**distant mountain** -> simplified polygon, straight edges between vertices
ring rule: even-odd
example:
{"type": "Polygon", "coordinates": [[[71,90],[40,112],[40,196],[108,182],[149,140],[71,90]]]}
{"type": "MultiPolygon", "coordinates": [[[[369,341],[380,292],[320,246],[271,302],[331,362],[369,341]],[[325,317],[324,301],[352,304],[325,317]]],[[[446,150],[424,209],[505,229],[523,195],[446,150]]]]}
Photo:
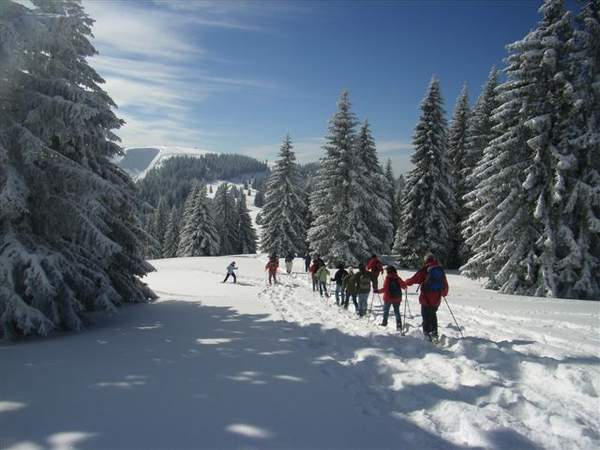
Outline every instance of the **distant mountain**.
{"type": "Polygon", "coordinates": [[[134,179],[139,180],[145,177],[148,172],[153,168],[158,167],[166,160],[175,157],[185,156],[190,157],[200,157],[209,153],[209,151],[193,147],[165,146],[158,146],[154,147],[133,147],[125,149],[125,155],[115,163],[124,170],[134,179]]]}

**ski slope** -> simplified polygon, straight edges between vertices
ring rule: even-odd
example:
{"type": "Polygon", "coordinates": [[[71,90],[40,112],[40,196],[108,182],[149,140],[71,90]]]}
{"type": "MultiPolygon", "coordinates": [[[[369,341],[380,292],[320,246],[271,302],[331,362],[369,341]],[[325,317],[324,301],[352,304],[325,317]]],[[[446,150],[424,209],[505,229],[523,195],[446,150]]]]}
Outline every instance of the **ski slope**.
{"type": "MultiPolygon", "coordinates": [[[[358,320],[351,311],[339,310],[334,301],[313,294],[304,272],[280,275],[281,285],[267,287],[262,256],[246,256],[157,260],[152,263],[158,270],[146,279],[161,297],[155,304],[123,307],[116,316],[97,315],[86,333],[0,345],[0,448],[14,449],[219,448],[231,449],[380,448],[421,450],[444,449],[600,449],[600,303],[506,296],[482,289],[477,283],[449,274],[450,304],[466,337],[462,341],[446,306],[440,308],[439,321],[445,344],[435,348],[421,338],[416,293],[409,292],[408,336],[377,326],[379,317],[358,320]],[[235,259],[239,267],[238,284],[221,284],[227,264],[235,259]]],[[[302,263],[296,259],[295,270],[300,271],[302,263]]]]}
{"type": "Polygon", "coordinates": [[[142,180],[151,169],[158,167],[168,159],[175,157],[200,157],[213,152],[195,147],[167,146],[155,146],[153,147],[134,147],[126,148],[124,152],[124,156],[115,162],[127,172],[130,176],[136,180],[142,180]]]}

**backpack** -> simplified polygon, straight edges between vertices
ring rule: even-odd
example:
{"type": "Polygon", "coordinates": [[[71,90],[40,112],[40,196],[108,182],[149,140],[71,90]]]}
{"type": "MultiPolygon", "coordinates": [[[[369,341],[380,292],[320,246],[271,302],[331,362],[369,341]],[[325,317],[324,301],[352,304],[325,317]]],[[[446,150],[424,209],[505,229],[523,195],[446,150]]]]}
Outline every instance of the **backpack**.
{"type": "Polygon", "coordinates": [[[402,295],[402,290],[398,281],[396,278],[391,278],[389,284],[388,283],[389,292],[390,296],[395,298],[403,296],[402,295]]]}
{"type": "Polygon", "coordinates": [[[358,287],[360,291],[370,290],[371,286],[371,278],[368,273],[363,273],[365,274],[360,274],[358,278],[358,287]]]}
{"type": "Polygon", "coordinates": [[[427,274],[423,286],[423,290],[427,292],[441,292],[444,287],[444,269],[439,266],[434,266],[427,269],[427,274]]]}

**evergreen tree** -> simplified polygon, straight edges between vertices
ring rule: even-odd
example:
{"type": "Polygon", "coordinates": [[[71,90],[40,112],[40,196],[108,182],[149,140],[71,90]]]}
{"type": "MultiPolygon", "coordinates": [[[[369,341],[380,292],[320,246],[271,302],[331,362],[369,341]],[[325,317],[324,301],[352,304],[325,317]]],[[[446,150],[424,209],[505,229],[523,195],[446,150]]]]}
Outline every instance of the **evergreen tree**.
{"type": "Polygon", "coordinates": [[[97,53],[89,41],[92,21],[77,1],[33,1],[34,10],[9,0],[0,4],[0,75],[2,79],[0,117],[0,278],[0,336],[15,333],[44,335],[55,329],[81,330],[83,326],[82,313],[95,310],[113,310],[122,302],[146,302],[155,295],[138,279],[153,268],[142,259],[144,233],[141,229],[133,185],[126,175],[110,162],[112,158],[122,152],[112,131],[123,124],[111,111],[115,105],[100,85],[103,81],[88,63],[87,58],[97,53]]]}
{"type": "Polygon", "coordinates": [[[440,259],[443,265],[447,263],[451,252],[452,217],[450,212],[454,210],[454,193],[451,187],[450,170],[447,153],[447,132],[442,99],[438,80],[433,78],[421,106],[421,116],[415,130],[413,141],[415,152],[411,160],[415,167],[409,172],[406,192],[403,203],[402,223],[395,241],[394,253],[400,255],[402,264],[413,267],[420,265],[425,254],[431,251],[440,259]]]}
{"type": "Polygon", "coordinates": [[[356,150],[358,161],[355,171],[358,175],[352,181],[363,188],[367,197],[367,201],[361,205],[363,219],[368,231],[364,236],[370,254],[374,253],[379,254],[390,252],[394,234],[392,206],[394,197],[394,181],[391,169],[391,162],[388,162],[388,173],[385,174],[378,160],[375,144],[368,122],[365,120],[356,139],[356,150]]]}
{"type": "Polygon", "coordinates": [[[509,46],[508,81],[499,88],[500,105],[496,114],[502,135],[490,144],[489,170],[485,171],[486,154],[482,160],[481,181],[476,189],[478,198],[490,205],[473,213],[479,221],[478,241],[483,243],[468,263],[467,269],[482,262],[492,287],[498,286],[502,292],[536,295],[561,295],[560,282],[562,267],[558,264],[561,241],[560,230],[568,230],[568,223],[560,208],[560,177],[556,170],[560,166],[570,170],[571,157],[563,157],[568,150],[564,136],[569,124],[573,102],[573,89],[569,79],[570,42],[573,34],[569,15],[560,0],[547,0],[540,9],[543,17],[538,26],[523,39],[509,46]],[[506,117],[509,110],[514,118],[506,117]]]}
{"type": "Polygon", "coordinates": [[[219,246],[221,255],[228,255],[235,254],[240,247],[238,227],[239,221],[237,215],[237,210],[234,198],[227,183],[222,183],[216,190],[213,204],[216,227],[219,233],[220,239],[220,244],[219,246]]]}
{"type": "Polygon", "coordinates": [[[238,230],[239,242],[238,254],[256,254],[256,243],[257,239],[256,232],[252,224],[252,221],[247,207],[245,195],[240,195],[237,204],[238,230]]]}
{"type": "Polygon", "coordinates": [[[482,206],[473,194],[477,185],[482,181],[478,178],[479,172],[474,170],[482,159],[484,150],[499,133],[493,129],[493,112],[499,105],[496,92],[498,85],[498,71],[493,67],[471,114],[468,120],[465,147],[463,170],[459,175],[463,181],[463,192],[462,203],[458,202],[462,206],[461,215],[462,219],[461,232],[464,243],[462,255],[465,261],[472,256],[473,250],[468,242],[478,224],[476,217],[473,223],[469,218],[471,213],[482,206]]]}
{"type": "Polygon", "coordinates": [[[260,208],[264,207],[265,201],[265,196],[263,191],[261,190],[256,190],[255,195],[254,202],[254,206],[260,208]]]}
{"type": "Polygon", "coordinates": [[[450,165],[452,180],[452,185],[454,186],[456,210],[452,211],[453,221],[452,239],[453,243],[450,265],[453,267],[458,267],[464,263],[468,253],[461,234],[461,224],[466,218],[466,211],[464,204],[463,197],[465,193],[465,182],[462,174],[465,170],[467,129],[470,112],[468,95],[468,91],[465,84],[456,103],[453,117],[448,132],[448,157],[450,165]]]}
{"type": "Polygon", "coordinates": [[[577,18],[578,27],[571,43],[570,71],[575,91],[568,125],[562,141],[552,156],[556,167],[554,198],[561,222],[558,229],[557,255],[557,288],[560,296],[591,299],[600,298],[600,250],[600,92],[597,88],[600,84],[600,2],[588,1],[583,6],[577,18]]]}
{"type": "Polygon", "coordinates": [[[262,213],[263,232],[261,238],[261,247],[263,252],[270,254],[286,255],[292,253],[298,255],[305,253],[306,221],[306,201],[297,163],[290,136],[288,134],[284,140],[274,167],[267,183],[266,200],[262,213]]]}
{"type": "Polygon", "coordinates": [[[168,227],[169,217],[170,213],[167,201],[165,197],[160,197],[157,208],[155,209],[152,224],[153,235],[158,244],[158,252],[155,257],[164,257],[165,247],[165,240],[168,227]]]}
{"type": "Polygon", "coordinates": [[[220,246],[220,237],[210,210],[209,200],[207,194],[206,187],[203,185],[194,187],[186,200],[182,219],[183,223],[178,246],[177,255],[185,257],[200,256],[214,256],[219,254],[220,246]]]}
{"type": "Polygon", "coordinates": [[[172,258],[177,256],[180,236],[180,223],[182,219],[182,214],[177,208],[173,207],[169,216],[166,229],[164,242],[162,256],[164,258],[172,258]]]}
{"type": "Polygon", "coordinates": [[[359,161],[355,149],[355,142],[357,120],[351,109],[348,93],[343,91],[338,102],[338,110],[330,120],[329,131],[324,148],[326,154],[320,161],[320,166],[316,177],[314,189],[310,197],[310,208],[314,220],[308,234],[311,251],[348,264],[355,265],[370,255],[371,251],[366,237],[370,233],[364,221],[361,209],[368,202],[368,194],[360,183],[361,177],[359,161]]]}

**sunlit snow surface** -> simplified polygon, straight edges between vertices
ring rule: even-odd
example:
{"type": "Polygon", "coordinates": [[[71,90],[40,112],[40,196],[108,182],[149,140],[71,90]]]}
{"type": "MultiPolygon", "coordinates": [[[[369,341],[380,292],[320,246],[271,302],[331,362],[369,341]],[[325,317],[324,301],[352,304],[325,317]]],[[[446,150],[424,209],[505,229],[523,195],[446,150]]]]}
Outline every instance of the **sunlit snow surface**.
{"type": "Polygon", "coordinates": [[[408,336],[377,327],[380,317],[358,320],[352,310],[339,310],[333,299],[325,300],[313,294],[299,258],[291,276],[280,274],[281,285],[268,288],[264,272],[265,256],[238,256],[151,261],[158,270],[146,279],[161,297],[155,304],[123,307],[116,316],[97,315],[87,332],[0,345],[0,447],[11,449],[218,448],[236,449],[289,448],[381,448],[418,450],[479,448],[492,449],[600,449],[600,335],[600,303],[499,295],[457,275],[449,275],[451,290],[448,299],[466,337],[462,341],[445,304],[439,310],[439,321],[445,344],[435,348],[421,338],[417,295],[411,287],[408,336]],[[238,284],[220,284],[231,259],[239,265],[238,284]]]}

